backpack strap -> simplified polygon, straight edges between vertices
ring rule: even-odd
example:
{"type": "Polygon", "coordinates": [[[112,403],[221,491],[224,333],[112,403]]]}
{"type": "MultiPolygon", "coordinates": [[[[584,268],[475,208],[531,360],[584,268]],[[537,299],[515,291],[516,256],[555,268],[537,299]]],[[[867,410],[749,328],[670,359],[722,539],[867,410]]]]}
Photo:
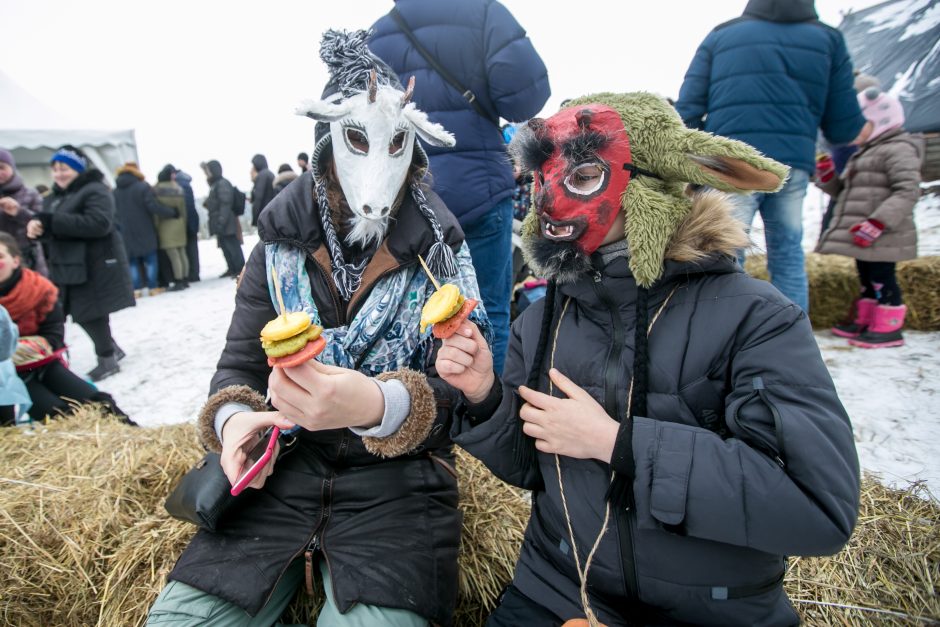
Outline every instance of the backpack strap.
{"type": "Polygon", "coordinates": [[[393,7],[389,14],[399,28],[408,38],[411,43],[436,72],[460,93],[480,116],[488,120],[498,127],[499,123],[498,116],[491,114],[483,108],[473,92],[469,88],[465,88],[457,79],[440,64],[418,40],[397,9],[397,7],[393,7]]]}

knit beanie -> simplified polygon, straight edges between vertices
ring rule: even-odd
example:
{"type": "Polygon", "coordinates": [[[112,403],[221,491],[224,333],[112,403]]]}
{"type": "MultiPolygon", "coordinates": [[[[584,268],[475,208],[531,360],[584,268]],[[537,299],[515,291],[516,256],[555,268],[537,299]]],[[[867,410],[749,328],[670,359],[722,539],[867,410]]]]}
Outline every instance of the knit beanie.
{"type": "Polygon", "coordinates": [[[0,163],[4,163],[8,164],[11,168],[15,169],[16,167],[14,158],[11,152],[5,149],[0,149],[0,163]]]}
{"type": "Polygon", "coordinates": [[[78,149],[69,145],[65,145],[60,148],[54,153],[50,159],[50,164],[57,162],[63,163],[71,168],[80,174],[84,172],[88,167],[89,163],[87,157],[78,149]]]}
{"type": "Polygon", "coordinates": [[[869,142],[888,131],[902,127],[905,120],[903,107],[898,98],[875,87],[871,87],[858,94],[858,102],[864,117],[874,125],[868,140],[869,142]]]}

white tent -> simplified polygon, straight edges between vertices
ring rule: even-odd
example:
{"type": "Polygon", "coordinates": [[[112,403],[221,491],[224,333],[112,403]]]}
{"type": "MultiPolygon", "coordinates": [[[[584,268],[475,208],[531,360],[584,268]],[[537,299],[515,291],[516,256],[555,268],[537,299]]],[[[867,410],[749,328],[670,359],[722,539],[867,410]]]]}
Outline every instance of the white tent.
{"type": "Polygon", "coordinates": [[[41,183],[51,186],[51,177],[49,173],[49,160],[56,148],[64,144],[72,144],[82,149],[112,185],[114,172],[124,161],[138,161],[135,135],[133,130],[106,130],[77,128],[81,125],[55,111],[39,101],[0,70],[0,147],[11,151],[16,161],[18,170],[27,184],[32,186],[41,183]]]}

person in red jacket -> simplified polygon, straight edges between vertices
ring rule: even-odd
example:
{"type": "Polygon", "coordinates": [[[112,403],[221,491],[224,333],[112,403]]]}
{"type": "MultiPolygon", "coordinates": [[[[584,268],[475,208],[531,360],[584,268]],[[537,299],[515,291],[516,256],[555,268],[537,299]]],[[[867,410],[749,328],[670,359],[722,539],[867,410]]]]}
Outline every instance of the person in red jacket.
{"type": "Polygon", "coordinates": [[[108,412],[120,417],[126,424],[135,424],[115,403],[111,395],[101,391],[71,371],[63,359],[66,348],[64,341],[64,312],[58,300],[58,290],[53,283],[38,273],[22,265],[22,255],[16,240],[9,234],[0,232],[0,305],[6,308],[19,330],[19,343],[13,359],[19,377],[24,381],[33,404],[28,414],[34,420],[70,414],[79,405],[85,403],[101,403],[108,412]]]}

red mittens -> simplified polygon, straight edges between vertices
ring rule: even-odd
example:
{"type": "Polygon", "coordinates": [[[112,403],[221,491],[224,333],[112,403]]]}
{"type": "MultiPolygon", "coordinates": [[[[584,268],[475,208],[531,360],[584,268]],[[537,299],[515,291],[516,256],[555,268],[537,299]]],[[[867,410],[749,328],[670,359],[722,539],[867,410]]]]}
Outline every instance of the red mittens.
{"type": "Polygon", "coordinates": [[[854,245],[864,248],[870,247],[874,242],[884,231],[884,224],[877,220],[869,219],[850,227],[849,231],[854,234],[854,245]]]}
{"type": "Polygon", "coordinates": [[[828,183],[836,174],[834,162],[828,154],[822,154],[817,157],[816,162],[816,176],[818,181],[822,183],[828,183]]]}

